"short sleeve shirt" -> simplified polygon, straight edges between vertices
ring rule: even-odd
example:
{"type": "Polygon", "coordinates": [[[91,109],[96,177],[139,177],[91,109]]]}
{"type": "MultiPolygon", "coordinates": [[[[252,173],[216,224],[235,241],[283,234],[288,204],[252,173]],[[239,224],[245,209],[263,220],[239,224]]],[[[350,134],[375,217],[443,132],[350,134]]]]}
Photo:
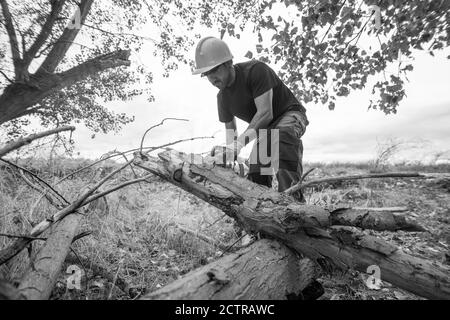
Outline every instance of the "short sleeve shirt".
{"type": "Polygon", "coordinates": [[[254,99],[273,88],[273,99],[272,103],[273,111],[273,122],[275,121],[287,111],[296,111],[307,112],[290,90],[270,67],[264,63],[257,60],[252,60],[247,62],[235,64],[236,77],[232,86],[220,90],[217,96],[218,102],[218,107],[219,121],[224,122],[230,122],[235,117],[250,123],[257,111],[254,99]]]}

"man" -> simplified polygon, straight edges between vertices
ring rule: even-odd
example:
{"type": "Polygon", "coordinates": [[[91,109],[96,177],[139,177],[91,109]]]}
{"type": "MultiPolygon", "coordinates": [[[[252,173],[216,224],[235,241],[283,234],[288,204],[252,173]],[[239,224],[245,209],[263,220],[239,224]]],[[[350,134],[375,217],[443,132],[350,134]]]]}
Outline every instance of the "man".
{"type": "MultiPolygon", "coordinates": [[[[225,147],[214,147],[212,154],[217,160],[224,158],[235,160],[243,147],[253,139],[257,139],[250,157],[250,165],[248,179],[259,184],[272,187],[272,175],[268,173],[268,168],[275,168],[278,184],[278,191],[281,192],[298,183],[302,175],[302,160],[303,148],[301,138],[305,131],[308,122],[305,109],[271,68],[262,62],[255,60],[233,65],[233,57],[226,43],[219,39],[212,37],[207,37],[200,40],[196,49],[196,69],[193,73],[208,77],[209,82],[220,90],[217,97],[219,120],[224,123],[227,133],[225,147]],[[235,116],[250,124],[243,134],[238,135],[235,116]],[[263,162],[262,155],[264,150],[268,150],[271,157],[271,163],[263,162]],[[278,156],[274,158],[276,145],[274,138],[279,142],[278,156]],[[277,129],[278,136],[274,135],[273,129],[277,129]]],[[[293,196],[304,203],[303,195],[299,192],[293,196]]]]}

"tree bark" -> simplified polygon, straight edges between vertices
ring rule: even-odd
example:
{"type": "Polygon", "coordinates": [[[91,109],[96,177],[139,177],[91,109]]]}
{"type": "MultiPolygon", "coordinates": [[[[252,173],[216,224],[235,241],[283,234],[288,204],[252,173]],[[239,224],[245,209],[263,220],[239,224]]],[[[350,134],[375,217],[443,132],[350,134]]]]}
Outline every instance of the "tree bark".
{"type": "Polygon", "coordinates": [[[367,208],[363,209],[353,208],[341,208],[335,210],[330,213],[331,223],[333,225],[337,225],[354,226],[363,229],[368,229],[380,231],[396,231],[400,230],[414,232],[422,232],[427,230],[414,221],[407,219],[405,215],[398,215],[389,210],[383,211],[382,208],[367,208]]]}
{"type": "Polygon", "coordinates": [[[191,300],[196,299],[209,300],[285,300],[292,296],[295,297],[317,277],[319,273],[318,267],[310,260],[305,258],[299,260],[298,255],[283,245],[273,240],[263,239],[242,250],[224,257],[212,263],[190,272],[183,277],[160,289],[141,298],[148,300],[191,300]]]}
{"type": "Polygon", "coordinates": [[[44,245],[38,253],[29,270],[25,275],[18,288],[20,293],[28,300],[47,300],[50,296],[62,266],[70,249],[72,241],[76,234],[77,229],[82,217],[80,214],[71,214],[59,222],[51,233],[44,245]]]}
{"type": "Polygon", "coordinates": [[[0,125],[13,119],[29,114],[27,110],[40,101],[51,94],[86,78],[91,75],[94,75],[107,69],[122,66],[129,66],[131,62],[129,61],[130,50],[119,50],[114,52],[96,57],[62,73],[52,74],[54,73],[36,74],[30,77],[33,79],[26,83],[15,83],[8,86],[0,97],[0,125]]]}
{"type": "Polygon", "coordinates": [[[330,184],[345,181],[366,179],[383,178],[426,178],[430,179],[431,178],[435,179],[440,177],[443,175],[440,173],[429,173],[407,172],[388,172],[386,173],[360,174],[356,175],[350,175],[333,177],[329,177],[303,182],[303,180],[299,183],[284,191],[284,193],[291,194],[295,193],[299,190],[302,190],[322,184],[330,184]]]}
{"type": "Polygon", "coordinates": [[[76,127],[70,126],[66,126],[64,127],[58,128],[51,130],[28,136],[27,137],[16,140],[1,148],[0,149],[0,157],[2,157],[11,152],[20,148],[25,145],[29,144],[35,140],[39,139],[58,133],[66,131],[74,131],[76,127]]]}
{"type": "Polygon", "coordinates": [[[369,266],[376,265],[381,269],[381,279],[421,296],[432,299],[450,299],[450,269],[438,262],[432,262],[405,254],[400,249],[381,239],[367,234],[353,227],[343,226],[332,226],[329,212],[320,207],[300,204],[287,194],[279,193],[241,178],[232,171],[219,167],[211,168],[201,164],[203,159],[172,151],[159,154],[160,159],[149,157],[139,157],[136,153],[135,164],[167,180],[219,208],[239,222],[248,232],[257,232],[279,241],[323,265],[333,264],[342,268],[351,268],[366,273],[369,266]]]}

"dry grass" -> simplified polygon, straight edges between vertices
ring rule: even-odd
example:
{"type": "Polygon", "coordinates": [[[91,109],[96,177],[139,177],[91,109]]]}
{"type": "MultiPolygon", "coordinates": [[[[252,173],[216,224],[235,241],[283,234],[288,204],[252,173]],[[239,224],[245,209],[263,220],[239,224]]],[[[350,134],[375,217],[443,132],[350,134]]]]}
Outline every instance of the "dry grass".
{"type": "MultiPolygon", "coordinates": [[[[89,207],[89,214],[83,221],[79,231],[92,231],[91,235],[76,242],[65,266],[76,265],[88,272],[82,283],[82,290],[68,290],[66,284],[67,274],[62,273],[51,299],[129,299],[154,290],[169,283],[198,266],[206,264],[223,253],[215,246],[183,233],[174,226],[180,225],[204,234],[223,243],[233,243],[237,237],[232,219],[223,216],[221,212],[189,194],[155,178],[153,182],[128,187],[108,196],[106,201],[100,201],[89,207]]],[[[419,181],[412,179],[373,179],[342,183],[338,185],[318,187],[307,192],[306,197],[308,203],[330,208],[342,205],[353,205],[373,207],[388,206],[408,206],[411,210],[410,214],[432,231],[424,234],[388,233],[376,233],[403,248],[430,258],[441,260],[450,245],[449,218],[449,194],[440,190],[429,190],[419,181]]],[[[33,223],[38,222],[56,210],[43,200],[33,214],[29,212],[40,195],[3,167],[0,171],[0,233],[25,234],[33,223]]],[[[367,290],[362,274],[349,272],[321,278],[327,290],[324,299],[412,299],[418,298],[386,285],[380,291],[367,290]]],[[[317,168],[307,179],[329,176],[370,172],[371,164],[305,164],[305,171],[313,166],[317,168]]],[[[71,201],[88,182],[97,180],[101,173],[96,169],[58,185],[58,190],[71,201]]],[[[28,253],[24,252],[0,270],[0,276],[18,282],[28,262],[28,253]]],[[[449,166],[405,168],[401,166],[392,169],[399,171],[449,172],[449,166]]],[[[54,174],[44,170],[40,174],[53,184],[57,179],[54,174]]],[[[0,236],[0,249],[5,248],[13,240],[0,236]]],[[[130,170],[118,176],[115,182],[119,182],[133,175],[130,170]]],[[[37,241],[33,251],[39,248],[37,241]]]]}

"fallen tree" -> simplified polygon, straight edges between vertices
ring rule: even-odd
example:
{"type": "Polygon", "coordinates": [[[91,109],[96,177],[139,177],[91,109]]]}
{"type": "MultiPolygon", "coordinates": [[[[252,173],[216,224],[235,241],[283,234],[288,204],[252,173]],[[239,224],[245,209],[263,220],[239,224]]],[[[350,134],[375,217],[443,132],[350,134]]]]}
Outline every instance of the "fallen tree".
{"type": "Polygon", "coordinates": [[[26,273],[24,278],[21,282],[19,288],[20,294],[28,300],[47,300],[50,296],[62,266],[70,249],[71,244],[82,217],[80,213],[70,214],[59,222],[52,231],[44,245],[37,254],[29,269],[26,273]]]}
{"type": "Polygon", "coordinates": [[[191,300],[195,299],[208,300],[284,300],[302,295],[302,291],[320,274],[317,265],[307,258],[300,259],[296,253],[278,242],[267,239],[263,239],[242,250],[228,255],[212,263],[192,271],[181,278],[158,290],[141,298],[159,300],[165,299],[176,300],[191,300]]]}
{"type": "Polygon", "coordinates": [[[386,173],[377,173],[367,174],[349,175],[333,177],[327,177],[319,179],[303,182],[303,178],[299,183],[284,191],[284,193],[292,194],[299,190],[305,190],[303,189],[314,187],[321,184],[332,184],[338,182],[366,179],[383,178],[412,178],[429,179],[437,181],[441,181],[444,179],[449,179],[448,174],[436,173],[430,173],[408,172],[390,172],[386,173]]]}
{"type": "Polygon", "coordinates": [[[354,227],[348,226],[332,225],[333,218],[330,212],[320,207],[300,204],[287,194],[279,193],[241,178],[232,171],[219,167],[209,167],[202,164],[202,158],[170,150],[159,154],[159,158],[136,154],[134,164],[169,181],[220,209],[233,218],[248,232],[259,233],[266,237],[273,238],[324,266],[333,265],[346,269],[351,268],[366,273],[369,266],[376,265],[381,269],[381,279],[423,297],[434,299],[450,299],[450,269],[437,262],[432,262],[406,254],[395,246],[379,238],[370,235],[354,227]]]}
{"type": "Polygon", "coordinates": [[[414,232],[426,231],[426,229],[414,221],[409,220],[405,215],[401,215],[395,214],[395,211],[389,210],[391,208],[382,209],[384,208],[353,208],[340,208],[330,212],[330,219],[332,225],[356,226],[362,229],[370,229],[380,231],[395,231],[400,230],[414,232]]]}

